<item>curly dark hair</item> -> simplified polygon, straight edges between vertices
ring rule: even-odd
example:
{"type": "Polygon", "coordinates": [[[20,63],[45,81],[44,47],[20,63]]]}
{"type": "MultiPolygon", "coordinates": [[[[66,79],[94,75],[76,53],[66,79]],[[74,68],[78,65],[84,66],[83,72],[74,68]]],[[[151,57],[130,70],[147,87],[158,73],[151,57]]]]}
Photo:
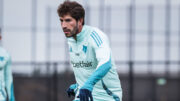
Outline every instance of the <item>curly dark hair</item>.
{"type": "Polygon", "coordinates": [[[83,23],[82,23],[84,26],[84,21],[85,11],[82,5],[74,1],[65,1],[65,2],[59,5],[57,11],[57,12],[59,16],[59,17],[63,17],[63,16],[68,14],[75,19],[77,20],[75,21],[81,20],[79,19],[83,18],[83,23]]]}

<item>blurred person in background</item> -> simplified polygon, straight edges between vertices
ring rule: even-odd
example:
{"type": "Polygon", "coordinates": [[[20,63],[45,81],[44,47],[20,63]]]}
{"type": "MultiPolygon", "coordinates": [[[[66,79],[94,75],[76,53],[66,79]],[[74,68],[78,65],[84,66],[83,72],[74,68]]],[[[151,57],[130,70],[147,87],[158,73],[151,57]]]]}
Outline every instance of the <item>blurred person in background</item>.
{"type": "Polygon", "coordinates": [[[97,28],[89,26],[84,24],[85,11],[81,4],[78,3],[74,1],[66,1],[59,5],[59,6],[57,10],[60,20],[63,31],[64,32],[68,42],[69,47],[70,59],[71,65],[72,65],[76,81],[76,83],[71,85],[67,91],[67,92],[70,98],[70,96],[75,96],[75,97],[74,101],[122,101],[122,90],[120,82],[113,59],[107,36],[102,31],[97,28]]]}
{"type": "MultiPolygon", "coordinates": [[[[9,54],[5,49],[0,46],[0,101],[15,101],[13,87],[13,80],[11,68],[11,58],[9,54]]],[[[0,43],[2,38],[1,32],[1,28],[0,30],[0,43]]]]}

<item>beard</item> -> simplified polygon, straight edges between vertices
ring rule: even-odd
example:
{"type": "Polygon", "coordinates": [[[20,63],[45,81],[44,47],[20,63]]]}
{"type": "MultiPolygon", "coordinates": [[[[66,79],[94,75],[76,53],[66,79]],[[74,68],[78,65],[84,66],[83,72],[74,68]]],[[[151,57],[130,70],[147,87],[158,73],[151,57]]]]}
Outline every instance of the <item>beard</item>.
{"type": "Polygon", "coordinates": [[[65,35],[67,38],[72,37],[76,37],[76,35],[78,32],[78,24],[76,24],[76,25],[72,30],[68,29],[63,29],[64,32],[70,32],[67,34],[65,33],[65,35]]]}

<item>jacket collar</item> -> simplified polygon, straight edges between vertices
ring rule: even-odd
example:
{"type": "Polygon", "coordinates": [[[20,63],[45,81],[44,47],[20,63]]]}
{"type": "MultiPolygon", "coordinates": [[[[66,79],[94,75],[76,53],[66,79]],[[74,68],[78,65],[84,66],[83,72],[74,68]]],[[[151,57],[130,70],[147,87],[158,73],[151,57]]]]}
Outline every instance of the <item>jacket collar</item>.
{"type": "Polygon", "coordinates": [[[81,32],[76,35],[77,41],[72,37],[67,38],[69,42],[70,41],[75,42],[79,42],[83,41],[83,40],[86,36],[86,32],[85,34],[86,30],[86,25],[84,25],[81,31],[81,32]]]}

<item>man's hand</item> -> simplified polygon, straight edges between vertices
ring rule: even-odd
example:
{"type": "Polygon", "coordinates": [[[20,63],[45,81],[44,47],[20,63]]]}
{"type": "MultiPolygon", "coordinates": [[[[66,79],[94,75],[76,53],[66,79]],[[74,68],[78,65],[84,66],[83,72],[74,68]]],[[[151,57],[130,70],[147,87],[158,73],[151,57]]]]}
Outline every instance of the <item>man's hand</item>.
{"type": "Polygon", "coordinates": [[[87,89],[80,89],[80,91],[79,95],[80,101],[93,101],[92,92],[87,89]]]}
{"type": "Polygon", "coordinates": [[[77,88],[77,84],[72,84],[67,90],[68,97],[75,96],[75,91],[77,88]]]}

